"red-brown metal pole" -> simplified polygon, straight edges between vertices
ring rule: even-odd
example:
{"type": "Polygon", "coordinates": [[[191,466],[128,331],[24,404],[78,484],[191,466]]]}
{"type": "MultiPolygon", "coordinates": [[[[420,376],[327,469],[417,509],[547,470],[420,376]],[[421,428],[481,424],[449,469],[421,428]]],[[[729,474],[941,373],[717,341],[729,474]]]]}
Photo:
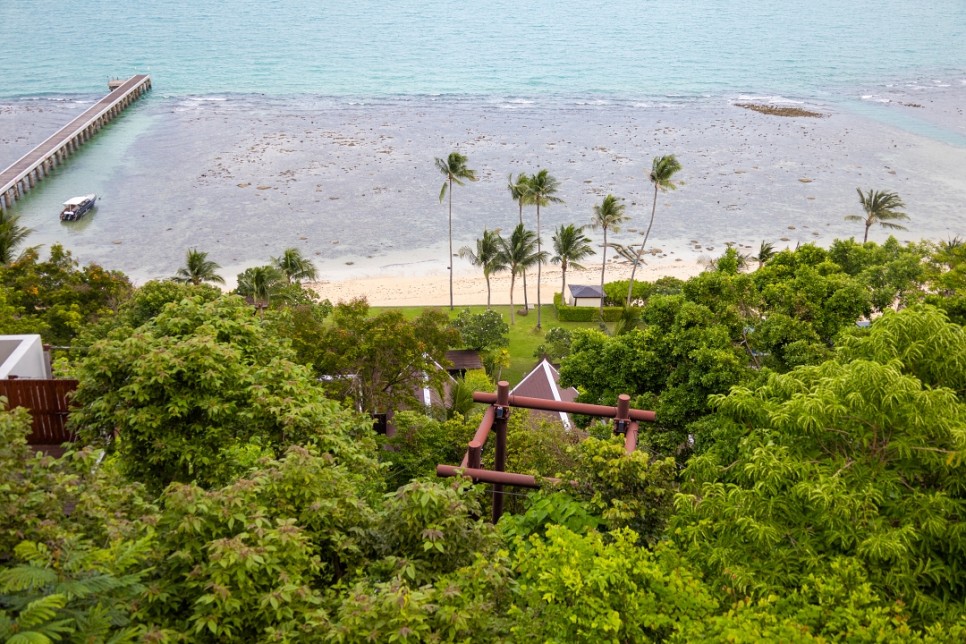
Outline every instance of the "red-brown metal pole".
{"type": "MultiPolygon", "coordinates": [[[[505,381],[499,381],[496,397],[496,403],[494,407],[495,415],[493,426],[496,433],[496,442],[494,464],[495,470],[499,472],[505,472],[507,451],[507,423],[510,410],[509,403],[509,383],[505,381]]],[[[502,515],[504,506],[503,483],[495,483],[493,489],[493,523],[497,523],[502,515]]]]}
{"type": "Polygon", "coordinates": [[[470,450],[475,445],[479,446],[480,450],[485,443],[492,427],[495,416],[495,410],[492,406],[486,409],[477,430],[469,444],[469,448],[462,461],[461,467],[465,467],[469,466],[470,450]]]}
{"type": "MultiPolygon", "coordinates": [[[[438,464],[436,470],[437,476],[442,477],[464,476],[471,479],[475,482],[480,482],[531,488],[540,488],[534,476],[515,473],[499,472],[484,469],[460,468],[448,465],[438,464]]],[[[557,482],[557,479],[547,478],[547,482],[557,482]]]]}
{"type": "Polygon", "coordinates": [[[482,465],[482,446],[471,442],[467,452],[467,468],[480,469],[482,465]]]}
{"type": "MultiPolygon", "coordinates": [[[[508,404],[512,407],[525,408],[552,411],[560,411],[607,418],[615,418],[617,414],[617,407],[584,403],[548,400],[544,399],[514,395],[509,397],[508,404]]],[[[629,409],[629,416],[630,420],[653,422],[656,417],[655,412],[646,410],[629,409]]],[[[473,398],[474,402],[489,404],[497,403],[497,394],[486,392],[473,392],[473,398]]]]}
{"type": "Polygon", "coordinates": [[[631,421],[625,435],[625,451],[629,454],[635,451],[637,447],[638,434],[639,430],[639,425],[636,421],[631,421]]]}
{"type": "Polygon", "coordinates": [[[614,420],[614,426],[613,430],[615,434],[626,434],[627,428],[629,423],[630,397],[626,394],[620,394],[618,397],[618,403],[614,420]]]}

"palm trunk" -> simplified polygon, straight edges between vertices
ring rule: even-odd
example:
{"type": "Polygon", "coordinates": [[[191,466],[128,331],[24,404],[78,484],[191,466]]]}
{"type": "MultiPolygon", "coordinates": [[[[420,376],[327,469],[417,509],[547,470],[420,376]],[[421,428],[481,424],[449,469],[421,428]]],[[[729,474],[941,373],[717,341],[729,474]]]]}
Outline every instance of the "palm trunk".
{"type": "Polygon", "coordinates": [[[484,273],[487,287],[487,310],[490,310],[491,306],[491,296],[490,277],[488,273],[484,273]]]}
{"type": "Polygon", "coordinates": [[[867,242],[868,234],[869,230],[871,226],[871,223],[866,223],[864,236],[863,240],[863,244],[867,242]]]}
{"type": "MultiPolygon", "coordinates": [[[[524,301],[525,309],[527,309],[528,305],[527,281],[526,276],[526,271],[525,268],[522,272],[524,301]]],[[[519,202],[519,222],[522,226],[523,222],[523,204],[522,199],[519,202]]]]}
{"type": "Polygon", "coordinates": [[[566,278],[567,263],[565,259],[562,259],[561,261],[562,275],[562,279],[561,292],[562,302],[565,298],[566,278]]]}
{"type": "Polygon", "coordinates": [[[450,305],[451,311],[454,310],[453,279],[453,268],[452,229],[452,177],[450,177],[449,182],[449,283],[450,305]]]}
{"type": "MultiPolygon", "coordinates": [[[[536,329],[541,329],[541,293],[542,271],[542,259],[538,259],[537,304],[537,318],[536,329]]],[[[540,224],[540,209],[539,202],[537,202],[537,238],[538,258],[541,256],[542,251],[541,247],[540,224]]]]}
{"type": "Polygon", "coordinates": [[[658,190],[657,184],[655,184],[653,201],[652,206],[652,213],[646,233],[636,257],[629,283],[627,298],[625,306],[630,307],[633,285],[637,268],[640,263],[644,248],[648,239],[653,223],[655,215],[658,190]]]}
{"type": "Polygon", "coordinates": [[[515,270],[513,270],[511,274],[510,302],[510,324],[515,326],[514,307],[514,300],[513,295],[515,284],[515,270]]]}
{"type": "Polygon", "coordinates": [[[605,280],[606,259],[607,237],[607,228],[604,226],[604,241],[602,251],[602,258],[601,279],[600,286],[602,294],[600,302],[600,309],[599,313],[602,322],[603,320],[603,303],[604,305],[603,291],[605,280]]]}

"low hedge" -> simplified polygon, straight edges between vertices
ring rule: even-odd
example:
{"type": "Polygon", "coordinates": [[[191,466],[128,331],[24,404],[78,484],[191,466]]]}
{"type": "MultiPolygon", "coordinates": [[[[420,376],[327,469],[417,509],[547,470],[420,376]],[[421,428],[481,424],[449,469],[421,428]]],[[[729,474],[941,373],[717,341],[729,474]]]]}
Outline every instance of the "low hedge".
{"type": "MultiPolygon", "coordinates": [[[[575,307],[564,304],[562,296],[559,292],[554,295],[554,303],[556,310],[558,320],[569,322],[594,322],[599,320],[600,311],[599,307],[575,307]]],[[[622,307],[605,306],[603,309],[603,317],[605,322],[616,322],[621,318],[622,307]]]]}

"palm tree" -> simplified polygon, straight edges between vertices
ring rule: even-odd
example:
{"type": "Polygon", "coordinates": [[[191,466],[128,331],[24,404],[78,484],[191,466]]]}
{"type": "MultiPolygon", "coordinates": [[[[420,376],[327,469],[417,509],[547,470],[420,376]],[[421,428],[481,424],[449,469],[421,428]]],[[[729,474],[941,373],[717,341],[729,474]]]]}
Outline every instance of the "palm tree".
{"type": "Polygon", "coordinates": [[[207,259],[207,252],[199,251],[193,248],[187,251],[186,258],[186,265],[178,269],[174,278],[172,278],[175,282],[188,283],[196,285],[206,282],[210,282],[224,284],[225,281],[223,277],[217,274],[217,270],[221,267],[215,262],[207,259]]]}
{"type": "Polygon", "coordinates": [[[0,211],[0,265],[13,263],[16,259],[16,250],[22,244],[32,231],[30,228],[19,225],[19,216],[0,211]]]}
{"type": "MultiPolygon", "coordinates": [[[[625,205],[616,197],[609,193],[600,204],[593,207],[594,214],[591,225],[594,230],[599,228],[603,230],[603,243],[601,277],[600,287],[603,295],[606,264],[606,251],[608,246],[607,237],[608,230],[620,233],[620,227],[628,218],[625,213],[625,205]]],[[[601,319],[603,316],[603,304],[604,300],[602,296],[600,307],[601,319]]]]}
{"type": "MultiPolygon", "coordinates": [[[[537,255],[543,256],[541,241],[540,210],[541,206],[546,206],[552,203],[563,203],[562,199],[555,196],[559,188],[559,182],[545,169],[541,169],[538,173],[532,176],[528,182],[529,188],[528,201],[536,205],[536,225],[537,255]]],[[[544,260],[541,259],[537,264],[538,271],[537,294],[537,320],[536,329],[541,329],[541,294],[542,264],[544,260]]]]}
{"type": "Polygon", "coordinates": [[[635,275],[651,230],[655,216],[658,191],[664,192],[677,189],[677,184],[671,179],[682,167],[673,154],[653,158],[652,167],[649,178],[654,187],[654,192],[651,217],[635,263],[632,268],[629,284],[626,306],[630,306],[632,292],[635,275]]]}
{"type": "Polygon", "coordinates": [[[864,222],[865,228],[863,243],[867,241],[869,229],[873,224],[878,223],[884,228],[899,230],[908,230],[903,226],[892,222],[898,220],[908,220],[909,218],[905,213],[899,210],[906,206],[896,192],[881,192],[870,189],[867,194],[863,194],[862,189],[856,188],[866,216],[852,215],[845,216],[844,220],[864,222]]]}
{"type": "Polygon", "coordinates": [[[262,311],[270,305],[270,298],[278,292],[283,286],[284,274],[277,267],[269,265],[250,267],[238,275],[236,292],[240,295],[251,298],[256,307],[262,311]]]}
{"type": "Polygon", "coordinates": [[[523,272],[528,268],[546,259],[537,248],[537,235],[532,231],[526,230],[522,224],[518,224],[508,240],[499,236],[501,262],[511,271],[510,298],[510,317],[511,325],[515,323],[513,293],[515,285],[515,276],[523,272]]]}
{"type": "Polygon", "coordinates": [[[772,243],[762,240],[758,254],[751,258],[758,262],[758,267],[759,269],[769,260],[775,255],[774,245],[772,243]]]}
{"type": "Polygon", "coordinates": [[[435,162],[437,167],[446,178],[442,186],[439,197],[441,203],[449,190],[449,272],[450,294],[450,309],[454,310],[453,299],[453,259],[452,236],[452,192],[453,184],[464,186],[464,180],[473,181],[478,180],[475,171],[467,167],[467,158],[457,152],[451,152],[446,160],[436,157],[435,162]]]}
{"type": "Polygon", "coordinates": [[[317,278],[317,270],[313,263],[307,258],[303,257],[300,251],[295,248],[287,248],[279,258],[272,257],[272,264],[282,272],[285,276],[288,284],[306,279],[313,280],[317,278]]]}
{"type": "Polygon", "coordinates": [[[561,264],[562,276],[561,297],[566,300],[566,273],[569,267],[580,271],[584,267],[577,262],[595,253],[589,239],[583,232],[585,226],[570,225],[560,225],[552,238],[555,255],[551,258],[551,262],[561,264]]]}
{"type": "Polygon", "coordinates": [[[477,239],[475,251],[466,245],[459,250],[460,258],[469,258],[473,265],[481,267],[486,280],[487,290],[487,310],[491,305],[491,299],[490,276],[505,269],[504,257],[501,253],[500,236],[497,230],[484,230],[482,238],[477,239]]]}
{"type": "MultiPolygon", "coordinates": [[[[525,173],[519,173],[515,181],[513,180],[512,173],[508,175],[507,184],[507,188],[513,199],[518,205],[519,213],[519,224],[523,224],[523,211],[524,205],[530,203],[530,181],[531,177],[525,173]]],[[[528,292],[526,271],[522,274],[523,282],[524,308],[528,308],[528,292]]]]}

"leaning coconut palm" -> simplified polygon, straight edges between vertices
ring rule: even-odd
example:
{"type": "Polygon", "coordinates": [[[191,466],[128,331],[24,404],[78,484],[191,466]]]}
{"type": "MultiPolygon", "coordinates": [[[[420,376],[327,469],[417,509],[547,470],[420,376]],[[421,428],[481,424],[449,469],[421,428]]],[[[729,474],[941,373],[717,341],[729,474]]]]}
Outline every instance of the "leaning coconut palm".
{"type": "Polygon", "coordinates": [[[251,299],[253,304],[261,311],[269,307],[272,296],[276,294],[285,286],[284,275],[277,267],[269,265],[250,267],[238,275],[236,293],[244,297],[251,299]]]}
{"type": "Polygon", "coordinates": [[[673,154],[653,158],[652,167],[649,178],[654,187],[654,193],[652,205],[652,211],[648,227],[638,253],[637,259],[632,268],[629,284],[626,306],[630,306],[633,285],[637,268],[640,263],[655,217],[658,191],[665,192],[677,189],[677,184],[671,179],[682,167],[673,154]]]}
{"type": "Polygon", "coordinates": [[[20,255],[17,251],[18,247],[22,244],[32,231],[28,228],[19,224],[19,216],[0,211],[0,265],[13,263],[20,255]]]}
{"type": "Polygon", "coordinates": [[[215,262],[207,259],[208,253],[192,248],[187,251],[185,266],[178,269],[172,281],[197,285],[207,282],[223,284],[226,280],[216,272],[221,267],[215,262]]]}
{"type": "Polygon", "coordinates": [[[467,158],[457,152],[453,152],[448,155],[447,159],[435,158],[436,165],[439,171],[446,176],[439,195],[440,203],[449,191],[449,279],[450,293],[450,309],[454,310],[453,297],[453,259],[452,236],[452,192],[453,184],[463,186],[465,181],[476,181],[477,177],[474,170],[467,167],[467,158]]]}
{"type": "MultiPolygon", "coordinates": [[[[594,230],[599,228],[603,230],[602,262],[600,287],[603,294],[606,267],[607,235],[609,229],[615,232],[620,232],[620,227],[628,218],[625,213],[625,207],[621,200],[609,193],[600,204],[594,206],[591,225],[594,230]]],[[[602,296],[600,306],[600,315],[603,319],[603,304],[604,300],[602,296]]]]}
{"type": "Polygon", "coordinates": [[[515,325],[513,293],[515,286],[515,277],[530,267],[546,259],[545,255],[537,250],[537,237],[535,232],[526,229],[520,223],[514,230],[509,240],[499,237],[501,261],[511,272],[510,296],[510,323],[515,325]]]}
{"type": "MultiPolygon", "coordinates": [[[[525,173],[519,173],[514,181],[512,173],[508,175],[507,184],[507,188],[513,199],[518,205],[519,217],[519,224],[523,224],[523,211],[524,205],[530,203],[529,199],[530,191],[530,176],[525,173]]],[[[528,308],[528,297],[527,276],[525,270],[522,275],[524,303],[524,308],[528,308]]]]}
{"type": "Polygon", "coordinates": [[[459,257],[464,258],[469,258],[473,265],[482,268],[487,287],[487,309],[491,308],[491,297],[490,276],[507,268],[501,250],[499,230],[485,230],[482,237],[476,240],[476,250],[464,245],[459,251],[459,257]]]}
{"type": "Polygon", "coordinates": [[[884,228],[899,230],[908,230],[903,226],[892,221],[909,220],[908,216],[899,209],[904,208],[905,204],[896,192],[881,192],[870,189],[867,194],[863,194],[861,189],[857,188],[861,204],[866,214],[865,216],[853,215],[844,216],[846,221],[859,221],[864,223],[865,227],[863,243],[867,242],[869,230],[872,225],[877,223],[884,228]]]}
{"type": "MultiPolygon", "coordinates": [[[[543,257],[541,238],[540,213],[541,206],[546,206],[552,203],[562,203],[563,200],[555,196],[559,188],[559,182],[546,169],[542,169],[528,180],[529,190],[528,201],[536,205],[536,224],[537,254],[543,257]]],[[[542,267],[543,259],[537,263],[538,274],[537,289],[537,318],[536,329],[541,329],[541,293],[542,267]]]]}
{"type": "Polygon", "coordinates": [[[758,262],[758,268],[760,268],[776,254],[774,246],[771,242],[767,242],[763,240],[761,243],[759,251],[757,255],[751,258],[758,262]]]}
{"type": "Polygon", "coordinates": [[[313,263],[307,258],[303,257],[300,251],[295,248],[287,248],[279,258],[272,257],[272,264],[283,273],[288,283],[299,282],[306,279],[313,280],[317,278],[317,270],[313,263]]]}
{"type": "Polygon", "coordinates": [[[577,262],[596,253],[590,244],[590,240],[583,232],[585,226],[577,226],[570,224],[559,226],[552,238],[555,255],[549,261],[560,264],[562,277],[561,294],[562,299],[566,301],[566,274],[569,267],[581,271],[584,267],[577,262]]]}

